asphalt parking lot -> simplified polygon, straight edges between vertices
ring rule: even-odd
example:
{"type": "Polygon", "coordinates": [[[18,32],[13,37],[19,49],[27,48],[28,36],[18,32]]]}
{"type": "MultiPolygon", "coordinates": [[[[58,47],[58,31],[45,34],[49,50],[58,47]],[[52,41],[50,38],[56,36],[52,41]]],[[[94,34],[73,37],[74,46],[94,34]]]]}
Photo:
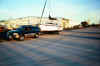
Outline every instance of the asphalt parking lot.
{"type": "Polygon", "coordinates": [[[58,36],[58,34],[46,34],[40,35],[40,38],[34,39],[28,39],[24,41],[8,41],[0,42],[0,66],[100,66],[100,28],[84,28],[86,29],[69,30],[61,32],[58,36]]]}

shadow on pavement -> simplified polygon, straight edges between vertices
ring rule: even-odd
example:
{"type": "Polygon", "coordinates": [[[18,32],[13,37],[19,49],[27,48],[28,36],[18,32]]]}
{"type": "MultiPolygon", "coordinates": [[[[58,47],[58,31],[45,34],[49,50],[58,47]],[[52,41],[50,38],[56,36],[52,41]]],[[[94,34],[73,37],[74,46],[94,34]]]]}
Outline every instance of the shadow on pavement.
{"type": "Polygon", "coordinates": [[[100,40],[100,37],[95,37],[85,36],[73,35],[68,35],[66,36],[78,38],[90,39],[96,40],[100,40]]]}
{"type": "Polygon", "coordinates": [[[81,33],[92,34],[100,34],[100,32],[86,32],[76,31],[68,30],[64,32],[70,32],[81,33]]]}

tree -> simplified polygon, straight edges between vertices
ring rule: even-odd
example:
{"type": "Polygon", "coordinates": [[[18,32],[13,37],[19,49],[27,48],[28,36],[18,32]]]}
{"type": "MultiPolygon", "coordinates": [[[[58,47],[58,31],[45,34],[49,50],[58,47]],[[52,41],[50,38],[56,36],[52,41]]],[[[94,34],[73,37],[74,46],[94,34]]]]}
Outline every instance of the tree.
{"type": "Polygon", "coordinates": [[[0,22],[6,22],[6,20],[0,20],[0,22]]]}

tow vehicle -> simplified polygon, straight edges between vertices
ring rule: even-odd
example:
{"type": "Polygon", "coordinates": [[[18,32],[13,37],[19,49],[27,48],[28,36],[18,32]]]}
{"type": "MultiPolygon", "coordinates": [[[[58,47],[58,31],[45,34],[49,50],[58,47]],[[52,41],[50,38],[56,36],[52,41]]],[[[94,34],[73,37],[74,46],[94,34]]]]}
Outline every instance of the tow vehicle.
{"type": "Polygon", "coordinates": [[[21,41],[25,39],[25,37],[29,37],[38,38],[39,37],[40,29],[38,26],[26,25],[22,25],[24,26],[21,26],[15,30],[8,31],[7,34],[8,40],[13,40],[11,39],[17,40],[21,40],[21,41]]]}

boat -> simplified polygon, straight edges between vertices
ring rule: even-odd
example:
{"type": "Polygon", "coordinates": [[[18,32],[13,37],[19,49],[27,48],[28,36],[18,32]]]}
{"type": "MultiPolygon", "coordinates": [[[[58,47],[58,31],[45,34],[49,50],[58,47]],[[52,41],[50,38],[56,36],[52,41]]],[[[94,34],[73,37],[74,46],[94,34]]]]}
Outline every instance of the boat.
{"type": "Polygon", "coordinates": [[[41,32],[58,32],[58,33],[63,30],[63,27],[61,26],[61,22],[57,22],[59,21],[57,18],[51,17],[50,12],[49,14],[48,21],[47,21],[43,23],[42,24],[42,19],[45,9],[47,2],[47,0],[46,0],[44,6],[41,17],[40,21],[40,25],[39,26],[41,30],[41,32]]]}

